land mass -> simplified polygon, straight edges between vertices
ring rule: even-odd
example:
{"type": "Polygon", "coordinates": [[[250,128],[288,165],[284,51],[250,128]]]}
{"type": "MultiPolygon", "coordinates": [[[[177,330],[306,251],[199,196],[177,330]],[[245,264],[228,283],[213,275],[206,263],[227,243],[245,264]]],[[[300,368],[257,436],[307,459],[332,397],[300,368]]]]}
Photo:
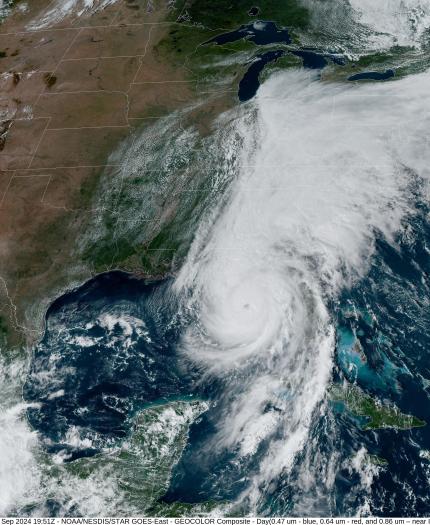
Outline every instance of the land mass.
{"type": "MultiPolygon", "coordinates": [[[[121,269],[147,276],[163,276],[175,270],[186,253],[198,220],[206,205],[208,176],[184,170],[192,161],[191,151],[185,162],[160,167],[160,157],[146,163],[146,169],[134,170],[132,178],[123,158],[145,133],[151,143],[143,158],[150,159],[154,151],[161,150],[165,136],[155,137],[158,128],[174,114],[169,134],[178,136],[188,129],[193,136],[195,157],[212,130],[214,122],[220,114],[237,103],[237,87],[250,59],[258,53],[258,46],[244,39],[225,46],[201,45],[215,35],[255,20],[249,13],[253,5],[249,1],[232,2],[147,0],[120,0],[93,4],[98,8],[70,12],[55,19],[45,0],[9,2],[0,29],[0,86],[4,95],[0,107],[0,295],[0,337],[4,346],[20,348],[23,343],[31,344],[41,336],[46,308],[55,297],[100,272],[121,269]],[[184,191],[191,183],[194,193],[184,191]]],[[[268,0],[259,4],[261,19],[275,20],[283,27],[302,29],[308,24],[307,11],[294,0],[284,5],[268,0]]]]}
{"type": "Polygon", "coordinates": [[[402,413],[395,405],[384,404],[365,393],[358,387],[354,385],[348,385],[344,388],[338,385],[334,385],[331,390],[331,397],[332,401],[342,403],[350,413],[364,419],[362,427],[365,430],[394,429],[399,430],[406,430],[426,426],[426,422],[412,415],[402,413]]]}
{"type": "MultiPolygon", "coordinates": [[[[208,150],[207,137],[213,135],[218,117],[238,103],[238,86],[248,68],[265,52],[279,50],[276,61],[266,65],[262,76],[275,68],[301,67],[305,58],[296,51],[305,32],[316,38],[310,14],[298,0],[283,2],[264,0],[258,3],[258,21],[251,1],[203,0],[94,0],[87,9],[77,0],[75,9],[57,16],[58,5],[42,0],[10,2],[0,14],[0,85],[3,95],[0,105],[0,343],[8,348],[31,344],[41,337],[46,309],[54,298],[100,272],[119,269],[154,278],[176,272],[187,252],[201,216],[210,206],[214,190],[221,191],[226,182],[215,188],[217,165],[199,164],[199,152],[208,150]],[[246,36],[219,46],[213,39],[220,35],[260,21],[272,21],[289,39],[261,45],[246,36]],[[165,137],[176,144],[175,158],[170,158],[165,137]]],[[[325,78],[337,80],[365,67],[384,71],[413,51],[396,47],[391,53],[361,57],[358,62],[343,64],[330,60],[324,71],[325,78]]]]}

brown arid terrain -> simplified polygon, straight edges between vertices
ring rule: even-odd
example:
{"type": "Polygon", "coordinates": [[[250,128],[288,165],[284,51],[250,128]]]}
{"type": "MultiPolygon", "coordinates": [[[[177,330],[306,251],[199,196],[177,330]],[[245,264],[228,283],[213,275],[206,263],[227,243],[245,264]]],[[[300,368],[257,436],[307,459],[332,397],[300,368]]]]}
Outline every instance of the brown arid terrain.
{"type": "MultiPolygon", "coordinates": [[[[50,302],[63,291],[88,279],[95,271],[93,266],[76,257],[75,247],[87,224],[103,211],[93,205],[100,177],[107,177],[121,166],[109,163],[110,154],[121,143],[168,113],[195,100],[197,85],[181,62],[163,60],[157,52],[157,45],[167,34],[171,25],[172,2],[119,0],[78,15],[74,10],[59,20],[45,22],[51,5],[48,1],[34,0],[24,4],[18,2],[0,26],[0,291],[1,295],[0,330],[9,347],[35,341],[41,334],[45,312],[50,302]]],[[[203,114],[216,113],[228,104],[228,94],[208,101],[197,110],[203,114]]],[[[205,133],[210,125],[207,117],[201,119],[201,132],[205,133]]]]}

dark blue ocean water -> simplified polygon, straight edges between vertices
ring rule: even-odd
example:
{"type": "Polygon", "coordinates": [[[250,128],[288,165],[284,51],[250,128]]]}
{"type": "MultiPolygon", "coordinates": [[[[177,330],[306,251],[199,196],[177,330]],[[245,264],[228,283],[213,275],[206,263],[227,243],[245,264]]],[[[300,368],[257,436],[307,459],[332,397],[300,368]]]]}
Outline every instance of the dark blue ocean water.
{"type": "Polygon", "coordinates": [[[279,29],[274,21],[257,21],[249,24],[243,25],[238,29],[230,32],[220,34],[201,45],[205,45],[213,43],[220,45],[237,41],[242,39],[246,39],[258,45],[266,45],[276,43],[281,43],[290,44],[291,40],[288,29],[284,28],[279,29]]]}
{"type": "Polygon", "coordinates": [[[406,223],[395,248],[379,236],[377,242],[377,248],[368,277],[349,291],[345,291],[340,303],[336,308],[339,329],[338,364],[340,375],[350,377],[350,361],[358,362],[353,352],[344,352],[343,337],[353,334],[360,341],[366,360],[355,367],[349,380],[355,380],[363,389],[379,398],[391,400],[405,413],[415,415],[427,423],[426,427],[404,431],[380,430],[376,432],[361,431],[357,436],[356,428],[343,423],[340,446],[353,446],[354,441],[365,443],[368,450],[388,460],[388,467],[382,471],[372,489],[372,508],[378,512],[389,516],[427,514],[430,510],[428,483],[428,463],[420,458],[420,451],[430,448],[430,405],[429,401],[430,355],[430,259],[429,255],[430,241],[429,210],[426,205],[416,204],[416,215],[406,223]]]}
{"type": "Polygon", "coordinates": [[[327,64],[327,60],[324,56],[313,51],[304,50],[291,51],[292,54],[301,58],[303,62],[303,67],[311,69],[320,69],[324,68],[327,64]]]}
{"type": "MultiPolygon", "coordinates": [[[[303,67],[311,69],[322,69],[328,65],[327,58],[339,65],[344,65],[346,59],[333,54],[324,54],[311,49],[306,49],[292,50],[281,49],[277,50],[273,50],[257,55],[252,61],[239,84],[238,97],[241,102],[245,102],[253,98],[257,92],[260,85],[259,77],[266,65],[275,61],[286,53],[290,53],[302,59],[303,67]]],[[[287,28],[279,29],[273,21],[258,21],[246,25],[242,25],[238,30],[220,34],[201,45],[215,44],[222,45],[243,39],[247,39],[259,46],[263,46],[276,43],[291,44],[291,39],[287,28]]],[[[364,73],[357,75],[361,78],[371,78],[366,76],[362,77],[360,75],[381,75],[377,73],[364,73]]],[[[352,76],[349,80],[355,80],[352,76]]]]}
{"type": "Polygon", "coordinates": [[[44,337],[35,349],[29,376],[24,388],[24,398],[41,403],[41,409],[28,409],[29,422],[49,440],[49,448],[54,453],[64,448],[70,460],[98,453],[97,448],[71,450],[62,443],[67,432],[74,425],[100,437],[100,446],[109,440],[122,438],[129,432],[130,420],[134,412],[146,404],[174,397],[190,391],[183,373],[179,371],[175,349],[179,332],[175,317],[175,306],[169,298],[169,281],[155,282],[143,282],[118,271],[96,277],[77,290],[63,296],[53,303],[47,313],[47,327],[44,337]]]}
{"type": "MultiPolygon", "coordinates": [[[[52,454],[63,453],[64,461],[73,462],[79,457],[95,455],[132,433],[132,416],[147,405],[178,398],[191,397],[208,400],[210,409],[191,426],[187,447],[175,468],[170,486],[163,499],[170,502],[234,501],[249,484],[253,474],[257,473],[269,443],[263,443],[254,455],[238,460],[237,451],[213,452],[211,445],[218,420],[224,416],[231,379],[209,379],[188,362],[178,347],[181,336],[192,320],[180,310],[177,297],[171,291],[171,280],[144,281],[118,271],[101,275],[55,301],[47,311],[45,336],[34,350],[29,374],[23,391],[25,400],[40,404],[28,410],[29,423],[40,432],[45,449],[52,454]],[[66,442],[68,432],[76,426],[91,444],[71,445],[66,442]]],[[[414,181],[409,193],[416,212],[406,220],[394,246],[390,245],[376,232],[376,248],[368,274],[342,293],[329,307],[337,334],[336,362],[332,381],[354,383],[373,397],[394,403],[404,412],[430,422],[428,391],[430,387],[430,235],[429,210],[420,200],[420,181],[414,181]]],[[[363,431],[362,421],[336,403],[329,404],[327,410],[316,419],[303,452],[297,456],[292,471],[280,476],[265,489],[259,510],[264,514],[355,515],[366,503],[370,512],[378,516],[430,514],[428,487],[430,463],[421,457],[423,450],[430,449],[430,427],[401,431],[389,430],[363,431]],[[360,473],[349,468],[351,459],[363,448],[389,462],[367,489],[360,473]],[[302,484],[303,471],[311,476],[314,483],[302,484]],[[334,482],[327,486],[330,475],[334,482]]],[[[220,35],[211,41],[219,44],[246,37],[260,45],[289,39],[288,32],[269,22],[262,30],[244,26],[235,32],[220,35]]],[[[264,53],[251,63],[239,87],[239,100],[250,100],[259,87],[259,75],[266,64],[280,58],[286,51],[282,49],[264,53]]],[[[309,50],[298,50],[293,53],[302,59],[304,67],[320,69],[338,58],[309,50]]],[[[235,373],[234,381],[245,383],[249,380],[245,370],[235,373]]]]}
{"type": "Polygon", "coordinates": [[[348,77],[348,81],[369,80],[387,80],[394,77],[395,73],[393,69],[389,69],[384,72],[374,72],[374,71],[358,73],[348,77]]]}
{"type": "MultiPolygon", "coordinates": [[[[190,395],[209,400],[211,407],[191,428],[188,445],[176,469],[164,500],[192,502],[234,500],[247,485],[265,451],[264,446],[251,458],[238,462],[234,451],[214,452],[208,448],[218,418],[222,416],[222,398],[232,385],[222,380],[201,380],[199,370],[193,370],[177,350],[178,339],[189,321],[178,316],[178,306],[170,290],[170,281],[147,282],[117,272],[102,275],[56,301],[48,311],[45,336],[34,352],[31,369],[24,391],[26,400],[40,402],[42,407],[29,409],[30,423],[47,439],[47,451],[65,450],[67,461],[99,452],[97,442],[102,446],[115,442],[131,431],[130,420],[133,413],[149,403],[190,395]],[[61,442],[71,426],[79,426],[98,438],[91,447],[70,449],[61,442]],[[58,390],[64,390],[64,395],[56,397],[58,390]]],[[[429,208],[420,203],[417,189],[415,214],[406,221],[395,246],[389,244],[376,232],[376,249],[368,275],[345,291],[331,307],[338,338],[333,382],[353,381],[370,395],[396,404],[404,412],[430,422],[428,391],[430,384],[430,239],[429,208]],[[357,353],[355,342],[360,341],[361,352],[357,353]]],[[[297,458],[292,472],[274,481],[261,504],[261,512],[269,514],[304,514],[302,503],[309,499],[308,514],[335,515],[353,515],[366,500],[371,512],[377,515],[428,515],[430,508],[428,489],[428,463],[419,454],[430,447],[430,427],[401,431],[391,430],[363,431],[362,421],[334,403],[315,422],[305,449],[297,458]],[[348,460],[362,448],[388,461],[369,490],[363,489],[359,472],[346,467],[348,460]],[[315,486],[304,488],[299,481],[305,464],[315,479],[315,486]],[[334,484],[325,491],[315,489],[324,485],[330,463],[335,469],[334,484]],[[315,464],[305,463],[309,451],[315,464]]],[[[238,373],[236,381],[247,381],[238,373]]]]}
{"type": "MultiPolygon", "coordinates": [[[[259,77],[266,65],[272,63],[285,54],[290,53],[300,58],[304,68],[320,70],[327,66],[329,60],[338,65],[345,65],[346,61],[345,57],[330,53],[323,53],[313,48],[289,49],[272,50],[258,55],[251,62],[239,84],[238,97],[241,102],[245,102],[253,98],[259,89],[260,84],[259,77]]],[[[249,40],[258,46],[280,43],[288,45],[292,43],[288,28],[278,28],[274,21],[257,21],[241,26],[236,30],[220,34],[209,40],[201,45],[215,44],[223,45],[243,39],[249,40]]],[[[396,74],[390,69],[384,72],[361,72],[348,77],[348,81],[369,80],[388,80],[396,74]]]]}
{"type": "Polygon", "coordinates": [[[257,56],[256,60],[252,62],[252,63],[244,75],[239,84],[238,96],[240,101],[243,102],[247,101],[253,98],[257,92],[260,85],[259,76],[267,64],[275,61],[286,53],[280,49],[275,51],[271,51],[257,56]]]}

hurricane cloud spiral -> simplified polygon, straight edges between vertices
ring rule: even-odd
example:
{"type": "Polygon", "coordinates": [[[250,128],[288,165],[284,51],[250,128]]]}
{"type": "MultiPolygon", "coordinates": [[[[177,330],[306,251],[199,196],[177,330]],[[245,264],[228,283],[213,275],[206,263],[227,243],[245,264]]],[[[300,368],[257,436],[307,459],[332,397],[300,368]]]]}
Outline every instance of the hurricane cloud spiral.
{"type": "Polygon", "coordinates": [[[408,186],[413,176],[423,180],[428,176],[429,155],[425,130],[429,125],[430,103],[427,96],[430,80],[428,73],[385,84],[357,86],[319,82],[316,75],[297,70],[275,74],[263,85],[254,101],[244,106],[235,117],[235,127],[243,142],[237,176],[215,220],[212,214],[197,234],[192,250],[175,284],[176,291],[186,298],[185,307],[195,318],[182,341],[182,353],[200,367],[204,374],[222,377],[228,387],[220,403],[222,416],[217,423],[217,434],[212,443],[217,449],[234,450],[242,459],[264,449],[250,487],[245,494],[257,507],[261,495],[280,474],[288,471],[306,439],[316,410],[321,407],[330,377],[335,343],[334,328],[327,305],[344,289],[365,273],[374,248],[375,235],[382,235],[392,244],[404,217],[411,213],[408,204],[408,186]]]}

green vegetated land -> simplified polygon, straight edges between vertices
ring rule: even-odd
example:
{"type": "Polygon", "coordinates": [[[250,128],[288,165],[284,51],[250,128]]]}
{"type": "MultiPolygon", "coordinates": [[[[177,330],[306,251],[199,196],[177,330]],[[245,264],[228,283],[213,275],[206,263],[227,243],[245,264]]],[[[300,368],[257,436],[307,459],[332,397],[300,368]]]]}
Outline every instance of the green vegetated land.
{"type": "Polygon", "coordinates": [[[384,72],[388,69],[393,69],[396,75],[390,81],[398,79],[411,74],[426,70],[430,65],[430,56],[428,52],[423,52],[418,49],[406,46],[394,46],[391,48],[382,52],[371,53],[362,55],[354,60],[346,61],[344,66],[332,68],[328,78],[331,80],[345,80],[351,75],[367,71],[371,71],[384,72]]]}
{"type": "MultiPolygon", "coordinates": [[[[235,2],[225,0],[215,1],[196,0],[185,2],[181,16],[173,23],[167,35],[156,47],[157,52],[168,60],[181,64],[188,69],[191,78],[205,84],[215,82],[233,83],[238,72],[242,72],[242,68],[263,46],[258,46],[246,39],[222,45],[210,44],[202,45],[217,35],[229,31],[237,29],[242,25],[257,20],[268,20],[273,21],[280,27],[288,27],[293,37],[295,29],[304,30],[309,24],[309,12],[301,6],[297,0],[292,0],[287,2],[265,1],[258,3],[259,12],[257,17],[253,17],[248,14],[250,9],[256,5],[252,2],[243,0],[235,2]]],[[[283,44],[277,43],[276,47],[281,48],[283,44]]],[[[268,49],[272,46],[268,45],[263,48],[268,49]]]]}
{"type": "MultiPolygon", "coordinates": [[[[212,124],[219,114],[237,103],[237,86],[251,59],[272,46],[258,46],[245,39],[224,45],[203,44],[218,34],[238,28],[257,19],[273,20],[281,27],[288,27],[293,33],[295,28],[304,29],[309,22],[308,12],[300,6],[297,0],[287,2],[265,1],[258,3],[259,13],[256,18],[247,14],[255,4],[251,1],[216,1],[196,0],[176,3],[168,18],[171,23],[164,35],[151,51],[158,62],[168,65],[190,82],[190,97],[184,102],[183,107],[197,106],[176,118],[176,130],[173,124],[160,135],[152,124],[145,123],[140,133],[148,129],[148,139],[151,149],[146,156],[150,160],[140,169],[117,177],[118,184],[110,188],[103,187],[104,174],[97,188],[84,188],[83,199],[90,192],[104,202],[95,205],[105,209],[95,231],[94,243],[87,243],[82,258],[93,267],[96,272],[118,267],[151,275],[164,275],[185,256],[202,213],[206,211],[214,189],[211,185],[212,174],[197,160],[206,152],[212,131],[212,124]],[[186,135],[183,128],[197,130],[199,136],[191,138],[192,150],[186,142],[181,144],[180,134],[186,135]],[[175,151],[175,160],[169,160],[169,151],[175,151]],[[164,140],[168,133],[169,141],[164,140]]],[[[280,68],[300,65],[298,57],[289,56],[280,60],[280,68]]],[[[149,108],[148,117],[157,112],[157,108],[149,108]]],[[[279,48],[284,44],[275,44],[279,48]]],[[[178,106],[177,111],[184,109],[178,106]]]]}
{"type": "Polygon", "coordinates": [[[171,517],[185,515],[197,515],[209,512],[215,506],[214,502],[204,502],[200,504],[188,504],[179,502],[170,504],[159,501],[168,488],[173,468],[178,461],[186,445],[190,425],[208,408],[203,401],[194,401],[174,401],[148,407],[137,414],[134,421],[132,433],[120,447],[110,452],[104,452],[90,458],[82,458],[73,462],[53,467],[51,475],[58,475],[57,469],[66,469],[72,484],[84,480],[92,480],[93,484],[103,487],[103,479],[107,483],[106,490],[109,486],[116,492],[119,505],[115,512],[143,512],[147,515],[161,515],[171,517]]]}
{"type": "MultiPolygon", "coordinates": [[[[154,276],[164,275],[179,265],[186,254],[199,220],[215,194],[207,191],[206,185],[211,176],[199,166],[198,158],[205,154],[206,138],[213,132],[212,125],[220,113],[237,103],[238,85],[250,63],[257,55],[272,48],[292,49],[298,46],[297,34],[310,26],[310,13],[296,0],[285,2],[269,0],[256,3],[244,0],[234,2],[225,0],[186,0],[177,2],[167,18],[170,24],[151,52],[159,63],[166,64],[189,83],[190,91],[187,99],[175,110],[182,111],[184,107],[196,106],[194,110],[176,117],[177,123],[187,129],[197,129],[200,137],[193,140],[193,152],[178,139],[178,148],[174,147],[178,131],[171,129],[160,135],[156,130],[151,138],[150,131],[153,126],[149,124],[148,139],[156,155],[149,151],[150,160],[148,173],[121,174],[116,185],[121,191],[103,188],[103,202],[96,205],[106,209],[93,242],[84,249],[84,260],[92,265],[96,272],[118,267],[154,276]],[[225,44],[206,43],[217,35],[233,30],[256,20],[272,20],[280,28],[288,28],[293,44],[278,43],[260,46],[245,38],[225,44]],[[169,155],[169,150],[174,150],[179,160],[166,168],[164,157],[169,155]],[[250,16],[249,10],[258,5],[258,16],[250,16]],[[179,174],[186,169],[187,173],[184,178],[179,174]],[[193,192],[182,191],[188,189],[191,183],[193,192]]],[[[383,68],[387,57],[382,56],[363,57],[354,71],[349,66],[329,65],[332,72],[346,78],[349,70],[356,72],[377,62],[383,68]]],[[[283,69],[300,66],[300,58],[287,53],[263,70],[262,79],[275,68],[283,69]]],[[[174,114],[174,109],[149,107],[148,118],[163,110],[164,114],[174,114]]],[[[96,187],[93,194],[100,195],[100,187],[96,187]]]]}
{"type": "Polygon", "coordinates": [[[142,131],[140,137],[131,145],[125,145],[125,150],[118,153],[125,165],[114,177],[103,177],[98,191],[101,201],[98,206],[104,210],[98,218],[98,222],[92,226],[96,236],[90,237],[84,248],[83,255],[85,261],[93,265],[96,272],[106,268],[119,266],[132,271],[143,271],[147,274],[155,276],[163,275],[170,270],[174,261],[184,257],[198,224],[198,219],[208,206],[207,199],[215,185],[215,173],[206,169],[214,161],[210,157],[211,145],[202,140],[197,131],[185,129],[178,125],[177,118],[173,117],[164,119],[142,131]],[[201,150],[205,150],[206,158],[202,157],[201,150]],[[169,135],[169,141],[164,140],[169,135]]]}
{"type": "Polygon", "coordinates": [[[309,14],[307,10],[301,6],[297,0],[290,0],[283,2],[279,2],[279,0],[265,0],[254,2],[247,0],[192,0],[185,3],[185,11],[189,16],[192,22],[201,24],[212,29],[233,29],[246,22],[250,19],[248,12],[253,6],[258,6],[259,10],[257,18],[265,20],[272,20],[284,26],[289,26],[302,28],[306,28],[309,23],[309,14]]]}
{"type": "Polygon", "coordinates": [[[393,429],[400,430],[406,430],[425,426],[426,422],[412,415],[402,413],[395,405],[391,405],[385,404],[364,393],[359,387],[352,385],[345,387],[334,385],[331,390],[331,400],[337,402],[341,402],[350,413],[354,415],[365,419],[363,426],[363,430],[393,429]]]}
{"type": "MultiPolygon", "coordinates": [[[[197,129],[201,137],[193,145],[195,151],[187,157],[179,155],[183,163],[173,167],[170,178],[162,174],[162,155],[151,163],[151,176],[123,177],[119,186],[122,190],[120,195],[108,191],[112,202],[103,203],[107,209],[116,209],[116,214],[105,214],[103,236],[85,251],[85,258],[99,271],[113,267],[123,267],[130,270],[142,270],[145,274],[164,275],[180,263],[187,251],[197,224],[213,195],[203,190],[208,174],[201,170],[190,177],[195,193],[185,193],[190,181],[179,176],[180,170],[198,164],[196,160],[205,150],[207,142],[202,135],[213,133],[211,127],[218,115],[236,103],[238,85],[250,62],[259,54],[273,48],[295,49],[300,43],[296,36],[310,27],[310,13],[296,0],[281,2],[270,0],[255,3],[251,1],[186,0],[177,2],[169,17],[170,24],[164,35],[151,51],[157,61],[168,65],[190,82],[190,95],[181,108],[196,104],[196,109],[180,117],[182,127],[197,129]],[[217,35],[233,30],[256,20],[272,20],[280,27],[289,29],[293,44],[278,43],[260,46],[245,38],[222,45],[207,42],[217,35]],[[163,189],[163,200],[154,199],[154,188],[163,189]],[[257,17],[250,16],[249,10],[257,5],[259,10],[257,17]],[[126,229],[124,218],[130,215],[134,217],[126,229]]],[[[383,70],[402,60],[406,51],[402,48],[393,48],[390,52],[363,56],[357,61],[344,65],[332,64],[327,68],[327,78],[334,77],[344,80],[351,74],[368,69],[383,70]]],[[[266,68],[262,74],[262,79],[275,68],[283,69],[300,66],[300,58],[287,53],[266,68]]],[[[150,107],[147,112],[150,117],[157,113],[157,108],[150,107]]],[[[151,140],[154,148],[161,148],[156,139],[151,140]]],[[[175,139],[171,138],[167,146],[171,149],[175,139]]],[[[183,150],[187,152],[187,145],[183,145],[183,150]]],[[[165,142],[165,134],[160,140],[165,142]]]]}

